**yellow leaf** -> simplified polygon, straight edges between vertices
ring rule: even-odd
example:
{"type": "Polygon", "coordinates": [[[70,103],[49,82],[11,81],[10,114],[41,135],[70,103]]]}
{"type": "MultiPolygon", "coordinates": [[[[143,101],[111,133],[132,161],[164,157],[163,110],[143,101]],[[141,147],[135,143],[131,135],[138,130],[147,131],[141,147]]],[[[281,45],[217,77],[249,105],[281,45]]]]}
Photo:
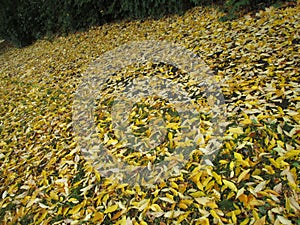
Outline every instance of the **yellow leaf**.
{"type": "Polygon", "coordinates": [[[233,170],[235,166],[235,162],[233,161],[232,160],[229,164],[229,167],[230,171],[234,171],[233,170]]]}
{"type": "Polygon", "coordinates": [[[245,189],[244,187],[242,188],[237,191],[236,198],[237,199],[244,193],[245,189]]]}
{"type": "Polygon", "coordinates": [[[279,216],[278,214],[277,219],[284,225],[292,225],[292,222],[288,219],[282,216],[279,216]]]}
{"type": "Polygon", "coordinates": [[[167,193],[166,192],[166,197],[170,199],[174,200],[174,197],[171,195],[167,193]]]}
{"type": "Polygon", "coordinates": [[[79,201],[75,198],[71,198],[67,201],[70,202],[71,202],[75,204],[79,203],[79,201]]]}
{"type": "Polygon", "coordinates": [[[96,212],[94,215],[93,220],[94,224],[96,222],[100,222],[101,223],[102,222],[104,218],[104,214],[100,212],[96,212]]]}
{"type": "Polygon", "coordinates": [[[177,202],[173,201],[175,200],[165,197],[161,197],[158,199],[162,199],[161,200],[172,204],[177,202]]]}
{"type": "Polygon", "coordinates": [[[212,201],[207,197],[202,197],[198,198],[195,198],[196,201],[200,204],[205,206],[209,201],[212,201]]]}
{"type": "Polygon", "coordinates": [[[272,164],[274,166],[277,168],[280,168],[280,163],[276,161],[272,158],[269,158],[269,160],[272,164]]]}
{"type": "Polygon", "coordinates": [[[150,209],[156,212],[162,212],[163,211],[159,205],[157,204],[152,204],[150,207],[150,209]]]}
{"type": "Polygon", "coordinates": [[[256,210],[252,210],[253,217],[255,220],[255,221],[259,220],[259,216],[256,210]]]}
{"type": "Polygon", "coordinates": [[[267,171],[269,174],[275,174],[275,172],[272,167],[272,166],[269,165],[265,165],[263,170],[267,171]]]}
{"type": "Polygon", "coordinates": [[[228,164],[228,161],[226,160],[219,160],[219,163],[225,165],[223,164],[228,164]]]}
{"type": "Polygon", "coordinates": [[[240,225],[245,225],[249,224],[249,220],[250,220],[248,216],[246,219],[242,221],[240,225]]]}
{"type": "Polygon", "coordinates": [[[203,190],[203,186],[200,181],[200,179],[201,173],[197,173],[196,175],[192,176],[191,175],[191,180],[195,183],[200,190],[203,190]]]}
{"type": "Polygon", "coordinates": [[[294,207],[294,209],[297,213],[297,210],[300,214],[300,207],[298,201],[297,203],[297,199],[296,201],[295,198],[292,197],[288,198],[291,206],[293,209],[294,207]]]}
{"type": "Polygon", "coordinates": [[[240,153],[234,152],[234,156],[236,160],[244,166],[248,166],[249,167],[250,166],[248,162],[247,161],[243,159],[243,157],[240,153]]]}
{"type": "Polygon", "coordinates": [[[243,128],[241,127],[237,127],[233,128],[229,128],[229,131],[230,133],[239,135],[244,133],[243,128]]]}
{"type": "Polygon", "coordinates": [[[42,215],[37,215],[39,216],[39,220],[36,221],[36,224],[41,224],[41,222],[43,222],[45,218],[48,213],[48,212],[46,209],[42,215]]]}
{"type": "Polygon", "coordinates": [[[212,172],[212,174],[215,179],[220,186],[222,184],[222,180],[220,174],[219,176],[216,172],[212,172]]]}
{"type": "Polygon", "coordinates": [[[107,143],[107,145],[116,145],[118,142],[118,140],[110,139],[107,143]]]}
{"type": "Polygon", "coordinates": [[[178,205],[179,208],[184,209],[184,210],[188,208],[188,206],[184,203],[180,202],[178,205]]]}
{"type": "Polygon", "coordinates": [[[179,124],[177,123],[169,123],[166,125],[166,129],[167,128],[175,130],[178,130],[179,128],[179,124]]]}
{"type": "Polygon", "coordinates": [[[206,206],[212,209],[214,209],[218,208],[218,205],[213,201],[211,201],[207,203],[206,206]]]}
{"type": "Polygon", "coordinates": [[[238,223],[237,222],[237,218],[234,211],[232,213],[232,217],[231,217],[234,224],[238,223]]]}
{"type": "Polygon", "coordinates": [[[138,203],[136,207],[139,211],[142,211],[149,205],[150,199],[144,199],[139,202],[138,203]]]}
{"type": "Polygon", "coordinates": [[[210,210],[210,214],[215,218],[220,219],[220,218],[215,211],[216,210],[210,210]]]}
{"type": "Polygon", "coordinates": [[[59,199],[59,196],[53,191],[51,191],[50,194],[51,199],[55,200],[56,201],[60,200],[59,199]]]}
{"type": "Polygon", "coordinates": [[[178,190],[179,186],[174,182],[172,180],[171,185],[171,187],[177,190],[178,190]]]}
{"type": "Polygon", "coordinates": [[[115,223],[114,225],[132,225],[133,224],[131,220],[128,218],[126,220],[126,216],[123,216],[122,219],[115,223]]]}
{"type": "Polygon", "coordinates": [[[255,188],[253,192],[256,193],[257,193],[263,190],[265,187],[267,183],[266,181],[263,181],[259,183],[255,188]]]}
{"type": "Polygon", "coordinates": [[[104,212],[105,213],[110,213],[116,211],[118,209],[118,205],[116,204],[114,205],[112,205],[107,208],[104,212]]]}
{"type": "Polygon", "coordinates": [[[243,179],[244,181],[244,179],[248,174],[250,171],[250,169],[248,169],[244,171],[239,175],[237,182],[238,183],[242,181],[243,179]]]}
{"type": "Polygon", "coordinates": [[[199,218],[196,222],[195,225],[210,225],[209,219],[204,217],[203,218],[199,218]]]}
{"type": "Polygon", "coordinates": [[[124,214],[125,210],[120,210],[122,211],[119,211],[116,213],[115,214],[111,219],[112,220],[116,220],[117,219],[124,214]]]}
{"type": "Polygon", "coordinates": [[[190,205],[194,202],[193,201],[192,199],[183,199],[179,202],[181,202],[189,206],[190,205]]]}
{"type": "Polygon", "coordinates": [[[196,191],[198,192],[194,192],[190,194],[191,196],[195,198],[200,197],[202,197],[206,195],[201,191],[196,191]]]}
{"type": "Polygon", "coordinates": [[[225,180],[223,180],[224,185],[230,189],[236,192],[237,192],[237,188],[235,184],[233,182],[225,180]]]}
{"type": "Polygon", "coordinates": [[[184,214],[184,212],[182,211],[175,211],[171,210],[173,211],[169,211],[164,214],[164,217],[169,218],[176,218],[182,214],[184,214]]]}
{"type": "Polygon", "coordinates": [[[173,139],[173,133],[172,132],[168,132],[168,139],[171,143],[173,139]]]}
{"type": "Polygon", "coordinates": [[[252,124],[252,120],[250,119],[245,119],[240,122],[242,125],[248,125],[252,124]]]}
{"type": "Polygon", "coordinates": [[[100,182],[101,178],[101,177],[100,173],[96,171],[95,174],[95,176],[98,182],[100,182]]]}
{"type": "Polygon", "coordinates": [[[266,216],[263,216],[263,217],[255,221],[256,222],[252,225],[265,225],[266,223],[266,216]]]}
{"type": "Polygon", "coordinates": [[[6,146],[8,144],[6,142],[2,141],[0,141],[0,147],[6,146]]]}
{"type": "Polygon", "coordinates": [[[190,213],[191,212],[186,212],[182,214],[181,214],[178,218],[176,222],[176,224],[180,224],[181,222],[187,218],[190,213]]]}
{"type": "Polygon", "coordinates": [[[300,150],[291,150],[287,152],[284,156],[284,157],[290,159],[288,158],[292,158],[296,156],[300,156],[300,150]]]}
{"type": "Polygon", "coordinates": [[[82,204],[79,204],[75,206],[70,210],[69,211],[68,213],[72,215],[73,215],[79,212],[82,207],[82,204]]]}

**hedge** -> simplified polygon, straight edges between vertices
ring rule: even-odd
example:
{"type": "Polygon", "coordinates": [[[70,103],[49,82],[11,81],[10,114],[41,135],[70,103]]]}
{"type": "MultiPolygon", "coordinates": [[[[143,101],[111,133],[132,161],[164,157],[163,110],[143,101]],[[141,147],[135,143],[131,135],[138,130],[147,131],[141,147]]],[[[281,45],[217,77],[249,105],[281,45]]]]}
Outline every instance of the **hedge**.
{"type": "Polygon", "coordinates": [[[99,25],[114,20],[128,18],[134,18],[159,17],[173,13],[181,13],[193,6],[217,4],[228,14],[222,20],[232,19],[236,18],[241,9],[255,9],[258,5],[263,6],[267,6],[274,3],[276,0],[192,0],[115,0],[108,1],[102,0],[8,0],[1,0],[0,5],[0,39],[4,39],[18,47],[22,47],[30,44],[39,38],[53,34],[63,34],[87,28],[94,25],[99,25]]]}

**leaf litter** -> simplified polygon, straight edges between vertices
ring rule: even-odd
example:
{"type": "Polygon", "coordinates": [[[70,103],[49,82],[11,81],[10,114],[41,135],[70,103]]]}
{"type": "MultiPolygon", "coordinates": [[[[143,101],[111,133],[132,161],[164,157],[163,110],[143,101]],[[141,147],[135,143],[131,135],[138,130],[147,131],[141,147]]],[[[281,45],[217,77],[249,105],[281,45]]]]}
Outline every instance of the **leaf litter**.
{"type": "MultiPolygon", "coordinates": [[[[299,187],[300,124],[299,51],[299,5],[293,8],[277,9],[271,7],[254,15],[223,23],[217,22],[221,14],[215,9],[195,8],[180,16],[169,16],[164,19],[114,23],[92,28],[88,31],[56,38],[51,41],[41,40],[31,46],[21,49],[10,49],[0,55],[0,119],[0,219],[2,224],[192,224],[300,224],[299,187]],[[211,165],[203,165],[204,153],[196,148],[190,156],[190,161],[180,170],[178,175],[157,183],[131,186],[100,175],[94,167],[84,159],[74,137],[72,129],[72,103],[75,91],[80,83],[84,72],[93,61],[103,53],[130,41],[142,41],[148,39],[175,42],[184,46],[200,56],[212,70],[220,83],[226,103],[228,124],[223,138],[222,147],[211,165]]],[[[172,153],[172,143],[177,134],[180,121],[165,99],[150,97],[136,103],[130,115],[131,130],[146,138],[153,133],[147,125],[149,117],[164,117],[168,127],[166,138],[158,148],[137,154],[122,146],[112,128],[111,115],[108,110],[113,99],[109,89],[115,86],[122,87],[135,76],[164,76],[185,85],[197,105],[203,109],[200,114],[202,136],[198,138],[200,149],[206,145],[209,138],[211,117],[206,99],[202,96],[203,90],[189,84],[187,74],[168,65],[147,63],[142,65],[132,65],[116,73],[107,89],[107,93],[97,104],[99,110],[95,115],[99,138],[108,145],[112,154],[130,163],[148,164],[160,160],[172,153]]]]}

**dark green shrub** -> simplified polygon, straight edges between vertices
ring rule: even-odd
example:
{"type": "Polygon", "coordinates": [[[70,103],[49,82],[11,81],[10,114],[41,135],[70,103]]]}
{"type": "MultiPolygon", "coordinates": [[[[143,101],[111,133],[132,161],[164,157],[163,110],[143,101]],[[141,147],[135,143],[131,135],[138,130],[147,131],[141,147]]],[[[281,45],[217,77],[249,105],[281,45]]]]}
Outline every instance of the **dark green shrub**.
{"type": "Polygon", "coordinates": [[[226,0],[222,8],[222,10],[227,14],[219,20],[224,21],[234,19],[244,14],[252,11],[256,11],[262,9],[263,9],[272,5],[277,5],[279,6],[285,2],[296,2],[296,0],[226,0]]]}
{"type": "Polygon", "coordinates": [[[182,1],[174,0],[118,0],[114,0],[109,7],[109,12],[112,12],[114,16],[125,18],[140,18],[151,17],[158,18],[164,15],[175,13],[182,13],[187,9],[194,5],[192,1],[186,0],[180,0],[182,1]]]}
{"type": "Polygon", "coordinates": [[[39,23],[39,19],[38,12],[36,9],[37,6],[35,2],[14,0],[10,1],[6,1],[4,5],[3,1],[0,6],[0,35],[2,39],[5,39],[13,43],[18,46],[22,46],[30,44],[35,37],[39,35],[39,29],[40,31],[39,23]]]}
{"type": "MultiPolygon", "coordinates": [[[[262,7],[272,4],[277,0],[183,0],[113,0],[109,1],[103,0],[0,0],[0,38],[4,39],[17,46],[21,47],[32,43],[33,41],[46,35],[58,34],[62,34],[87,28],[93,25],[97,25],[117,19],[132,18],[141,18],[152,17],[157,18],[168,14],[181,13],[191,7],[201,5],[217,5],[222,7],[227,14],[222,20],[226,20],[235,18],[243,12],[255,9],[257,6],[262,7]]],[[[295,0],[284,0],[287,1],[297,1],[295,0]]]]}
{"type": "Polygon", "coordinates": [[[106,0],[63,0],[65,1],[57,0],[10,0],[12,1],[1,0],[0,9],[0,38],[8,41],[19,47],[25,46],[31,43],[38,38],[54,33],[65,33],[76,30],[83,29],[96,24],[100,24],[106,20],[107,15],[102,12],[108,8],[106,0]]]}
{"type": "Polygon", "coordinates": [[[176,0],[113,0],[111,1],[99,0],[13,0],[9,1],[1,0],[0,11],[0,37],[20,47],[31,43],[35,40],[45,35],[50,35],[53,33],[66,33],[87,28],[93,25],[98,25],[115,19],[132,18],[158,17],[172,13],[179,13],[194,5],[193,1],[187,0],[178,1],[176,0]]]}
{"type": "Polygon", "coordinates": [[[56,33],[66,33],[86,28],[93,25],[100,24],[105,22],[105,16],[103,12],[106,6],[105,0],[63,0],[65,1],[57,0],[41,0],[40,11],[41,22],[43,29],[43,34],[56,33]]]}

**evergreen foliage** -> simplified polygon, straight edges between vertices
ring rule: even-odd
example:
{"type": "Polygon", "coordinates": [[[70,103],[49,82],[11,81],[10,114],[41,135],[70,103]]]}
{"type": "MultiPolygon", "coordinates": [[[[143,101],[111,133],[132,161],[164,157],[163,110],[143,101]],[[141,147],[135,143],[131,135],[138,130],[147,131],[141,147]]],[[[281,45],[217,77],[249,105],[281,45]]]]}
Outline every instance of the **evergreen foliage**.
{"type": "Polygon", "coordinates": [[[0,38],[4,39],[19,47],[22,47],[30,44],[37,39],[46,35],[57,34],[62,34],[78,30],[87,28],[94,25],[100,25],[105,22],[109,22],[113,20],[126,18],[135,19],[151,17],[158,18],[162,16],[174,13],[181,13],[193,6],[216,4],[222,6],[227,15],[222,20],[233,19],[237,17],[239,11],[244,8],[253,10],[258,5],[266,6],[275,2],[275,0],[229,0],[225,1],[219,0],[183,0],[179,1],[175,0],[114,0],[110,1],[100,0],[28,0],[1,0],[0,5],[0,38]]]}

